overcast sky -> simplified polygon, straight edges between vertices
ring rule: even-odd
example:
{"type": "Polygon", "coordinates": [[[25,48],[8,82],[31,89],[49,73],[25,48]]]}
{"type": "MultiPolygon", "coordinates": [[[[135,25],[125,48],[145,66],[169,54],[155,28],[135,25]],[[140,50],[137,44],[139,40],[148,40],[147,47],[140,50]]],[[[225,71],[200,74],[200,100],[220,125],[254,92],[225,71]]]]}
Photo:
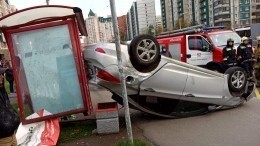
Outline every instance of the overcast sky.
{"type": "MultiPolygon", "coordinates": [[[[50,4],[53,5],[63,5],[80,7],[83,11],[85,19],[90,9],[92,9],[95,14],[96,12],[98,16],[102,16],[106,17],[106,16],[111,14],[110,9],[110,5],[109,0],[50,0],[50,4]]],[[[44,5],[46,4],[46,0],[9,0],[12,5],[15,5],[18,10],[29,7],[40,5],[44,5]]],[[[129,10],[131,5],[134,0],[115,0],[117,10],[117,14],[118,16],[125,15],[128,11],[129,10]]],[[[160,0],[155,0],[156,6],[156,14],[159,15],[160,15],[161,12],[160,7],[160,0]]]]}

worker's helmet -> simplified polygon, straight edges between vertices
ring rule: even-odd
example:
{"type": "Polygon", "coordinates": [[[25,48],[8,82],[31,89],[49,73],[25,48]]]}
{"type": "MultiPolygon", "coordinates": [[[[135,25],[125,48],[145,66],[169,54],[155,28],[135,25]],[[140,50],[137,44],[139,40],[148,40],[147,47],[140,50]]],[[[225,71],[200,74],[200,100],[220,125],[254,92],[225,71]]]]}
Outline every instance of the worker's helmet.
{"type": "Polygon", "coordinates": [[[234,42],[234,39],[230,38],[227,40],[227,43],[232,42],[234,42]]]}
{"type": "Polygon", "coordinates": [[[249,40],[248,37],[242,37],[241,40],[242,43],[247,40],[249,40]]]}
{"type": "Polygon", "coordinates": [[[258,36],[256,37],[257,45],[260,45],[260,36],[258,36]]]}
{"type": "Polygon", "coordinates": [[[258,41],[260,41],[260,36],[257,36],[256,39],[258,41]]]}

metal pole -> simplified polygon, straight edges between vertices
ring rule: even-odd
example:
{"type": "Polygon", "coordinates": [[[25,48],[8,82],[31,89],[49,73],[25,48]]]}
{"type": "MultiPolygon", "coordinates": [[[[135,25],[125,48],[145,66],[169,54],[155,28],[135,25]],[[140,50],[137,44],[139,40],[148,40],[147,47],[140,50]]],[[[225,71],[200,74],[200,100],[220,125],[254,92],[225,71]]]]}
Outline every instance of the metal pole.
{"type": "Polygon", "coordinates": [[[46,0],[46,4],[49,5],[49,0],[46,0]]]}
{"type": "Polygon", "coordinates": [[[128,138],[129,142],[133,145],[133,139],[131,123],[129,108],[128,100],[127,95],[126,84],[125,79],[125,75],[123,71],[123,68],[121,54],[120,40],[119,33],[117,17],[116,10],[115,2],[114,0],[110,0],[110,5],[112,17],[114,32],[116,48],[118,64],[119,71],[120,75],[121,85],[122,93],[124,101],[125,116],[127,131],[128,138]]]}

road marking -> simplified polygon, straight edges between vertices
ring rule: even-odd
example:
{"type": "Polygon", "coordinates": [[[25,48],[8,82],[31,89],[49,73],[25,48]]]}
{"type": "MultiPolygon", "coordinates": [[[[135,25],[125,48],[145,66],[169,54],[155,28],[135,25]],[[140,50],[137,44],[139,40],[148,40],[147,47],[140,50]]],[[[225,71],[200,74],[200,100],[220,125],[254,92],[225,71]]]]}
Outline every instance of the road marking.
{"type": "Polygon", "coordinates": [[[256,98],[260,99],[260,95],[258,89],[255,89],[256,98]]]}

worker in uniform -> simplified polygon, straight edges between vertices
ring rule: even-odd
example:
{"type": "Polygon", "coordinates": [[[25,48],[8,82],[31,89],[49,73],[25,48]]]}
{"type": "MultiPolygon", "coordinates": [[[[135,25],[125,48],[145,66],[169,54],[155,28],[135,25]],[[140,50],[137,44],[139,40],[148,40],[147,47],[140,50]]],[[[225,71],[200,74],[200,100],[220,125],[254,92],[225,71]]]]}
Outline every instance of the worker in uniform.
{"type": "Polygon", "coordinates": [[[247,73],[249,81],[250,80],[254,79],[253,78],[253,64],[252,59],[254,58],[253,53],[252,47],[249,43],[249,39],[246,37],[242,37],[241,42],[241,43],[237,49],[237,59],[240,66],[244,68],[247,73]]]}
{"type": "Polygon", "coordinates": [[[254,57],[256,61],[254,65],[255,72],[255,76],[257,81],[257,85],[259,88],[260,84],[260,36],[258,36],[256,37],[257,43],[257,45],[254,53],[254,57]]]}
{"type": "Polygon", "coordinates": [[[234,40],[231,38],[230,37],[227,41],[227,43],[226,47],[223,48],[223,60],[225,69],[225,71],[228,67],[236,65],[237,61],[236,60],[236,49],[234,47],[234,40]]]}

